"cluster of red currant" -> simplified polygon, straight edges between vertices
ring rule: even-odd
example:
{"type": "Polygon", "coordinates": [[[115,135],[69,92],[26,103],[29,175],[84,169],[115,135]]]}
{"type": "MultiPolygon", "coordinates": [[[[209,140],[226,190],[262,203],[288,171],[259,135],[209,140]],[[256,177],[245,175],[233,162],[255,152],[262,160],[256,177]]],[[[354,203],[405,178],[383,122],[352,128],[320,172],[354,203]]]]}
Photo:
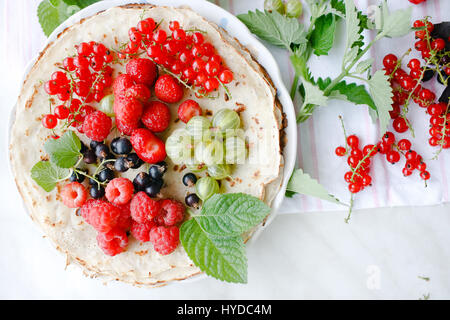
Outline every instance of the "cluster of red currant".
{"type": "Polygon", "coordinates": [[[438,82],[447,86],[448,78],[450,74],[450,57],[449,52],[445,50],[446,46],[446,41],[442,38],[431,36],[435,26],[426,19],[423,20],[417,20],[413,23],[415,28],[423,28],[416,31],[415,35],[418,40],[415,44],[416,50],[420,51],[425,62],[423,67],[418,59],[411,59],[407,65],[410,70],[409,74],[401,68],[402,61],[392,54],[386,55],[383,60],[384,69],[386,74],[390,76],[394,94],[393,99],[393,109],[390,113],[393,123],[394,130],[400,133],[407,131],[409,127],[412,131],[412,127],[406,116],[408,110],[408,106],[411,100],[418,104],[420,107],[425,108],[430,117],[430,135],[429,144],[432,146],[440,146],[442,150],[450,148],[450,130],[448,124],[450,120],[449,107],[445,102],[436,103],[436,94],[427,88],[422,87],[423,82],[430,80],[438,72],[438,82]]]}
{"type": "Polygon", "coordinates": [[[420,173],[420,177],[425,181],[430,178],[430,173],[426,170],[427,166],[422,157],[415,151],[411,149],[411,142],[405,138],[396,143],[395,135],[391,132],[386,132],[381,141],[374,145],[367,145],[361,150],[359,147],[359,138],[355,135],[351,135],[346,138],[346,147],[341,146],[337,147],[335,151],[336,155],[342,157],[348,154],[347,162],[351,170],[346,172],[344,176],[345,181],[349,184],[348,186],[350,193],[357,193],[361,191],[366,187],[371,185],[372,181],[370,174],[370,169],[371,159],[377,154],[382,154],[389,163],[394,164],[400,162],[402,154],[406,160],[403,172],[404,176],[409,176],[417,169],[420,173]]]}
{"type": "Polygon", "coordinates": [[[355,135],[346,136],[346,147],[337,147],[335,151],[338,156],[342,157],[348,154],[347,162],[350,168],[350,171],[346,172],[344,176],[345,181],[349,184],[348,187],[350,192],[354,194],[364,190],[364,188],[371,185],[372,181],[370,174],[370,169],[371,159],[377,152],[377,147],[373,145],[367,145],[361,150],[359,147],[359,138],[355,135]]]}
{"type": "MultiPolygon", "coordinates": [[[[55,107],[53,111],[43,117],[42,122],[44,127],[50,129],[54,129],[58,123],[58,120],[65,120],[67,126],[72,126],[77,128],[81,133],[81,126],[86,115],[94,111],[94,108],[86,104],[94,101],[99,102],[103,99],[105,89],[112,85],[112,78],[113,70],[110,65],[114,60],[114,53],[101,43],[93,42],[86,43],[84,42],[76,46],[77,55],[73,57],[66,57],[63,62],[60,70],[53,73],[50,80],[44,84],[44,88],[47,94],[51,96],[57,96],[62,103],[55,107]],[[75,94],[79,98],[74,98],[75,94]]],[[[50,110],[54,100],[50,98],[50,110]]]]}
{"type": "Polygon", "coordinates": [[[167,32],[159,27],[151,17],[141,21],[134,27],[129,30],[129,37],[130,41],[118,57],[124,57],[127,55],[139,55],[139,49],[145,50],[149,58],[151,59],[168,73],[171,73],[187,86],[193,86],[200,89],[196,91],[198,97],[202,97],[211,92],[218,89],[221,84],[225,85],[233,81],[234,77],[233,73],[225,66],[221,57],[211,43],[206,42],[202,31],[198,30],[183,30],[178,21],[171,21],[169,27],[171,34],[167,34],[167,32]]]}

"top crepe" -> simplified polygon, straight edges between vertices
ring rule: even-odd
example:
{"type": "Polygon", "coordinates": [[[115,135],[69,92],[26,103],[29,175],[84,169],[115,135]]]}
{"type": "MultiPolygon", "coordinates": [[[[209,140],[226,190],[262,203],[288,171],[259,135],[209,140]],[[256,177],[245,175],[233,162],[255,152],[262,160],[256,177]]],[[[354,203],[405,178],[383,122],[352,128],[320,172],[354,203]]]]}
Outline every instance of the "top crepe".
{"type": "MultiPolygon", "coordinates": [[[[254,160],[238,166],[233,173],[233,180],[223,181],[223,192],[242,192],[256,196],[270,205],[281,185],[283,162],[280,143],[283,113],[276,98],[276,91],[264,70],[238,42],[217,26],[187,8],[158,7],[138,4],[112,8],[81,21],[62,32],[54,42],[48,45],[30,71],[24,83],[17,105],[16,115],[11,134],[10,157],[17,185],[33,220],[38,223],[48,238],[52,240],[58,249],[67,255],[67,262],[81,265],[87,275],[101,277],[107,280],[118,280],[138,285],[153,286],[176,280],[181,280],[200,273],[199,269],[192,263],[181,246],[173,253],[167,256],[161,256],[153,250],[151,243],[140,243],[131,237],[127,252],[113,257],[107,256],[97,247],[95,230],[73,211],[61,203],[57,189],[48,194],[31,179],[30,172],[35,163],[46,157],[42,146],[51,134],[42,126],[40,120],[43,114],[48,113],[48,97],[41,84],[47,80],[64,58],[75,53],[74,45],[84,42],[93,41],[101,42],[108,47],[118,49],[119,45],[128,40],[128,30],[143,18],[151,17],[156,21],[162,22],[160,27],[168,30],[169,21],[177,20],[184,29],[199,29],[206,32],[205,38],[214,45],[226,64],[234,73],[235,80],[229,86],[231,98],[225,98],[224,88],[220,89],[219,99],[197,99],[193,93],[186,90],[184,99],[198,100],[204,110],[210,110],[213,114],[220,109],[226,108],[238,110],[249,141],[249,158],[254,160]]],[[[165,179],[167,185],[162,191],[163,195],[183,201],[187,190],[181,186],[181,178],[187,172],[169,162],[170,169],[165,179]]],[[[171,127],[162,135],[163,141],[174,130],[185,125],[173,117],[171,127]]],[[[114,77],[124,70],[124,66],[116,64],[114,77]]],[[[131,170],[122,176],[132,179],[138,172],[131,170]]],[[[171,111],[175,116],[177,106],[172,104],[171,111]]]]}

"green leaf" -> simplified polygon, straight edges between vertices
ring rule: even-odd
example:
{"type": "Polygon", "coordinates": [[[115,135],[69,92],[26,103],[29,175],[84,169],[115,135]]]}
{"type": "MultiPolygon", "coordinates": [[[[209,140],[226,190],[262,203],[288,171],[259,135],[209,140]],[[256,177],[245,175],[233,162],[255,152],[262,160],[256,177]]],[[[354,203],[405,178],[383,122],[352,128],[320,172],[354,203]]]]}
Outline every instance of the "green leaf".
{"type": "Polygon", "coordinates": [[[312,77],[310,71],[307,66],[307,62],[303,55],[301,55],[301,53],[297,54],[297,50],[290,58],[296,73],[296,74],[300,75],[303,79],[305,79],[309,81],[312,81],[312,77]]]}
{"type": "Polygon", "coordinates": [[[291,44],[301,44],[307,42],[304,27],[297,19],[284,16],[276,11],[270,13],[266,11],[262,12],[262,11],[257,10],[254,12],[250,11],[246,14],[242,14],[237,16],[249,29],[253,33],[262,39],[276,46],[283,47],[291,51],[291,44]]]}
{"type": "Polygon", "coordinates": [[[61,168],[48,161],[40,161],[32,168],[31,172],[31,176],[33,180],[47,192],[51,191],[56,187],[56,183],[63,180],[67,179],[70,173],[70,170],[61,168]]]}
{"type": "Polygon", "coordinates": [[[56,140],[52,139],[47,140],[44,146],[45,151],[49,154],[51,161],[56,165],[62,168],[70,168],[74,166],[78,161],[81,155],[80,151],[81,147],[81,142],[77,135],[72,131],[67,131],[62,137],[56,140]]]}
{"type": "Polygon", "coordinates": [[[381,17],[377,16],[374,20],[378,21],[378,25],[382,24],[382,29],[381,36],[394,37],[400,37],[405,35],[412,30],[411,25],[411,21],[412,7],[406,8],[408,9],[397,10],[391,13],[388,8],[387,2],[383,1],[381,10],[377,11],[377,15],[382,15],[381,17]]]}
{"type": "Polygon", "coordinates": [[[208,275],[220,280],[235,283],[247,283],[247,261],[244,244],[241,236],[227,237],[219,237],[209,234],[203,230],[195,218],[186,222],[181,226],[180,233],[180,239],[183,246],[188,255],[195,265],[208,275]]]}
{"type": "Polygon", "coordinates": [[[337,90],[342,95],[346,96],[347,100],[354,103],[358,105],[366,105],[375,110],[377,109],[374,102],[372,98],[367,91],[365,85],[358,85],[354,83],[347,84],[345,81],[342,81],[336,85],[333,90],[337,90]]]}
{"type": "Polygon", "coordinates": [[[385,71],[379,69],[369,81],[368,80],[370,92],[376,107],[380,124],[380,130],[382,136],[386,132],[388,124],[391,119],[389,112],[392,110],[392,99],[393,95],[392,88],[389,81],[389,77],[385,75],[385,71]]]}
{"type": "Polygon", "coordinates": [[[318,198],[341,205],[345,205],[332,195],[316,180],[311,178],[309,174],[304,173],[302,169],[298,169],[294,171],[287,187],[288,191],[310,196],[318,198]]]}
{"type": "Polygon", "coordinates": [[[318,56],[323,55],[328,55],[329,50],[331,49],[334,43],[335,35],[336,23],[336,19],[335,15],[330,13],[330,14],[325,15],[318,18],[315,23],[315,27],[313,31],[310,39],[312,48],[314,49],[314,54],[318,56]]]}
{"type": "Polygon", "coordinates": [[[313,104],[311,105],[325,106],[328,100],[329,99],[325,96],[323,91],[317,86],[307,81],[303,81],[303,83],[305,90],[305,96],[304,105],[313,104]]]}
{"type": "Polygon", "coordinates": [[[48,36],[62,23],[75,13],[88,6],[101,0],[44,0],[39,4],[37,12],[38,18],[42,28],[43,32],[48,36]]]}
{"type": "Polygon", "coordinates": [[[262,222],[269,213],[270,209],[264,202],[252,196],[244,194],[228,194],[220,195],[216,194],[205,202],[202,208],[202,214],[195,218],[203,229],[210,234],[221,236],[230,235],[240,235],[262,222]]]}
{"type": "Polygon", "coordinates": [[[360,41],[360,22],[358,18],[357,11],[353,0],[345,0],[346,22],[347,31],[346,34],[346,45],[347,49],[351,48],[355,42],[360,41]]]}

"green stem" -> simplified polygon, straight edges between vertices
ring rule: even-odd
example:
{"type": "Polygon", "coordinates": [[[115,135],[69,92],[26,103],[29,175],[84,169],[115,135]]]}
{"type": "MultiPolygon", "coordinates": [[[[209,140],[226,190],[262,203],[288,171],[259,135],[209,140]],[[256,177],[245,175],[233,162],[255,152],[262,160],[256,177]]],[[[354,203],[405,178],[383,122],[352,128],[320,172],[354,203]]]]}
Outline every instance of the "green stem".
{"type": "Polygon", "coordinates": [[[296,94],[298,86],[299,80],[299,76],[297,73],[294,78],[294,79],[291,89],[290,93],[291,97],[291,98],[294,102],[296,94]]]}

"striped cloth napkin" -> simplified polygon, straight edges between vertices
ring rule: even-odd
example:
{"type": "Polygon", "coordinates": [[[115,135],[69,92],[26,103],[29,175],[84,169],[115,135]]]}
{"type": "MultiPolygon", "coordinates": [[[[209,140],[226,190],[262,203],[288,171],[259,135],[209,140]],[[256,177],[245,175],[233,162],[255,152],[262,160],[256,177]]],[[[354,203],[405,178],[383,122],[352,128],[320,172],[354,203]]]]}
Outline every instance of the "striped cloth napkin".
{"type": "MultiPolygon", "coordinates": [[[[299,140],[297,165],[316,179],[341,200],[347,203],[350,196],[343,177],[348,168],[345,160],[334,155],[334,148],[345,143],[338,116],[343,115],[347,131],[358,135],[363,144],[374,144],[379,138],[379,133],[369,116],[366,107],[354,105],[340,101],[333,101],[326,107],[317,108],[312,118],[298,126],[298,134],[299,140]]],[[[409,116],[417,135],[413,139],[409,132],[396,136],[411,139],[414,149],[424,157],[432,176],[426,189],[423,182],[416,174],[407,178],[403,177],[402,172],[403,163],[391,165],[379,156],[374,159],[371,171],[373,186],[363,191],[355,199],[355,208],[370,208],[392,206],[413,206],[438,204],[449,201],[450,155],[447,151],[442,152],[438,160],[432,160],[434,149],[428,146],[428,117],[422,108],[412,104],[409,116]]],[[[28,63],[40,50],[46,39],[40,29],[36,15],[39,0],[5,0],[0,2],[1,29],[0,38],[0,66],[7,77],[0,77],[0,98],[5,110],[10,110],[15,102],[16,94],[10,94],[18,92],[23,71],[28,63]]],[[[329,56],[313,57],[309,63],[314,76],[331,77],[339,74],[338,62],[343,52],[344,30],[338,29],[336,47],[331,51],[329,56]]],[[[375,70],[382,68],[382,58],[388,53],[401,55],[410,47],[414,46],[414,36],[411,34],[399,39],[384,39],[371,49],[367,55],[375,59],[375,70]]],[[[296,195],[291,199],[286,199],[280,211],[286,213],[309,212],[344,209],[337,205],[309,197],[296,195]]],[[[414,19],[430,15],[433,22],[450,21],[450,0],[427,0],[425,4],[414,6],[413,15],[414,19]]],[[[235,14],[263,8],[263,0],[211,0],[216,4],[235,14]]],[[[287,51],[267,45],[278,61],[285,84],[289,89],[294,76],[287,51]]],[[[379,0],[354,0],[358,7],[364,11],[371,5],[375,5],[379,0]]],[[[404,8],[411,5],[408,0],[388,1],[392,9],[404,8]]],[[[438,94],[443,90],[438,84],[430,83],[425,85],[438,94]]],[[[367,32],[366,37],[367,41],[374,37],[373,32],[367,32]]],[[[414,51],[410,56],[417,56],[414,51]]]]}

